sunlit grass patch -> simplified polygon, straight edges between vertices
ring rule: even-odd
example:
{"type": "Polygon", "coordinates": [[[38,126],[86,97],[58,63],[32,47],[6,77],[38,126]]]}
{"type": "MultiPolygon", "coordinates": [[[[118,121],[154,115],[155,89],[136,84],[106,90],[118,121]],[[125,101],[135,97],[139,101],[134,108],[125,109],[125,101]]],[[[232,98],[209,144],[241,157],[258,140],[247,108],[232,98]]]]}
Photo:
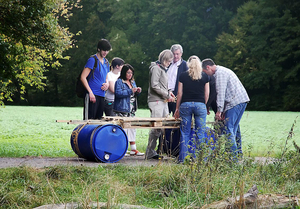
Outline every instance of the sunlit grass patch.
{"type": "MultiPolygon", "coordinates": [[[[17,106],[7,106],[0,109],[0,156],[16,157],[31,156],[68,157],[76,156],[72,150],[70,144],[70,137],[72,132],[76,125],[61,123],[57,123],[56,120],[78,120],[82,119],[82,107],[39,107],[17,106]]],[[[246,111],[243,116],[241,122],[242,144],[245,155],[250,156],[275,156],[280,153],[285,143],[286,137],[293,122],[300,113],[294,112],[268,112],[246,111]]],[[[136,143],[139,151],[145,152],[148,142],[149,129],[137,129],[136,143]]],[[[147,109],[138,109],[136,117],[150,117],[150,111],[147,109]]],[[[300,145],[300,129],[297,123],[294,130],[294,140],[300,145]]],[[[207,121],[212,122],[214,115],[212,112],[207,118],[207,121]]],[[[288,143],[288,149],[293,149],[292,144],[288,143]]]]}

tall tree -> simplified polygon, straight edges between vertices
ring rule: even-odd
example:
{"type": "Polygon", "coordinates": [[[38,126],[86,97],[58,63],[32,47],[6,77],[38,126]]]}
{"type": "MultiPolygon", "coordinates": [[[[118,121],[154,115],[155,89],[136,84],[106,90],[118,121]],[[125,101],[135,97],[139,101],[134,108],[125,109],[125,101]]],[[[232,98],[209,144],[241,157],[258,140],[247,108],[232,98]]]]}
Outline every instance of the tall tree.
{"type": "Polygon", "coordinates": [[[183,58],[185,59],[194,54],[198,55],[202,59],[208,57],[213,57],[218,49],[215,40],[220,33],[229,31],[229,26],[228,22],[235,16],[237,7],[243,4],[246,0],[215,0],[211,1],[207,0],[200,2],[196,0],[168,0],[164,1],[158,0],[149,1],[139,0],[105,1],[107,0],[80,0],[81,7],[72,9],[73,16],[67,21],[59,18],[59,23],[67,28],[74,34],[80,31],[80,36],[75,36],[76,46],[65,51],[63,55],[69,57],[69,60],[61,61],[62,67],[57,71],[52,70],[45,73],[47,77],[47,85],[44,92],[38,94],[37,90],[31,90],[27,97],[36,104],[61,105],[71,106],[76,105],[82,105],[82,101],[76,97],[74,90],[76,78],[84,66],[89,56],[96,52],[97,41],[102,38],[107,38],[112,44],[113,50],[109,53],[108,58],[110,60],[115,56],[121,57],[135,68],[137,84],[140,84],[144,91],[140,96],[139,105],[143,107],[147,107],[148,70],[150,62],[157,60],[158,54],[163,50],[168,48],[175,43],[179,43],[183,46],[184,50],[183,58]]]}
{"type": "Polygon", "coordinates": [[[220,35],[217,41],[220,48],[215,58],[218,63],[225,64],[239,75],[249,92],[251,101],[250,108],[261,110],[300,110],[300,98],[299,93],[300,87],[299,83],[300,77],[300,46],[299,48],[300,38],[299,34],[300,28],[299,13],[295,12],[299,7],[299,3],[295,1],[286,5],[280,0],[260,0],[256,2],[252,1],[247,3],[238,9],[237,16],[229,23],[233,33],[224,33],[220,35]]]}
{"type": "Polygon", "coordinates": [[[72,35],[67,28],[61,27],[58,23],[58,18],[63,17],[67,18],[71,14],[67,11],[74,5],[68,5],[64,0],[12,0],[8,1],[4,0],[0,0],[0,46],[1,50],[0,75],[0,105],[3,105],[4,100],[12,101],[14,95],[22,98],[25,93],[28,86],[35,86],[36,88],[43,89],[45,85],[45,78],[44,73],[48,67],[54,69],[61,65],[57,60],[63,58],[62,54],[70,45],[72,35]]]}
{"type": "MultiPolygon", "coordinates": [[[[229,0],[222,1],[218,0],[212,1],[202,1],[200,5],[198,0],[170,0],[166,1],[156,0],[152,1],[130,0],[116,1],[110,9],[112,16],[109,22],[115,28],[123,32],[126,36],[128,43],[138,43],[141,48],[140,52],[145,56],[137,57],[140,61],[138,69],[143,71],[144,75],[141,79],[144,81],[148,81],[148,69],[150,61],[155,61],[162,50],[170,48],[171,44],[180,43],[185,50],[183,55],[185,59],[194,54],[198,55],[201,59],[214,56],[217,50],[216,38],[221,32],[229,30],[229,21],[235,16],[237,7],[243,4],[244,0],[235,1],[229,0]]],[[[148,83],[144,82],[143,88],[148,89],[148,83]]],[[[141,103],[146,106],[146,98],[141,103]]],[[[116,55],[121,52],[113,50],[116,55]]],[[[137,83],[140,78],[137,76],[137,83]]],[[[126,55],[123,59],[127,60],[126,55]]]]}

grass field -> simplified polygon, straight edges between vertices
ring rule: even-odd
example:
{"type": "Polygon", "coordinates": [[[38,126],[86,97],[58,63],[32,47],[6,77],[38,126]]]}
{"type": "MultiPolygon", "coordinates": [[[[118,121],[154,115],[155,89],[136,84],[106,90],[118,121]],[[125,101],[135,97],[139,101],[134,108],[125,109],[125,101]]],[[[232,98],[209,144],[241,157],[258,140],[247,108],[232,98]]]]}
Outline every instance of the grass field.
{"type": "MultiPolygon", "coordinates": [[[[54,157],[75,156],[70,145],[70,136],[76,125],[72,125],[64,123],[57,123],[56,120],[82,119],[82,108],[78,107],[49,107],[7,106],[4,108],[0,108],[0,156],[16,157],[31,156],[49,156],[54,157]]],[[[299,119],[300,112],[266,112],[246,111],[243,116],[241,124],[243,147],[245,154],[253,156],[263,156],[271,154],[273,156],[281,152],[285,144],[288,135],[294,121],[299,119]]],[[[137,129],[137,148],[141,151],[145,152],[147,144],[149,129],[137,129]]],[[[296,123],[294,129],[294,134],[293,139],[300,145],[300,126],[296,123]]],[[[150,112],[146,109],[140,109],[137,113],[137,117],[150,117],[150,112]]],[[[213,121],[214,113],[208,116],[207,121],[213,121]]],[[[288,141],[288,148],[292,147],[291,141],[288,141]]]]}
{"type": "MultiPolygon", "coordinates": [[[[28,167],[4,168],[0,169],[0,208],[32,208],[47,204],[59,203],[64,204],[74,202],[81,204],[79,208],[90,209],[89,202],[105,202],[108,208],[120,208],[118,204],[124,203],[154,208],[175,209],[200,208],[205,205],[232,197],[242,196],[255,184],[259,190],[259,194],[280,194],[287,197],[300,197],[300,155],[290,144],[294,139],[299,146],[299,127],[295,120],[300,113],[284,112],[251,112],[245,112],[241,123],[244,151],[259,156],[272,155],[277,156],[281,153],[286,141],[291,152],[287,152],[277,161],[265,165],[254,163],[253,158],[245,158],[239,163],[231,163],[223,152],[206,158],[197,157],[193,162],[182,164],[171,163],[167,164],[159,163],[155,166],[128,166],[120,164],[100,164],[95,169],[83,166],[56,166],[39,169],[28,167]],[[294,123],[293,138],[287,139],[290,129],[294,123]]],[[[75,156],[70,145],[70,136],[72,131],[76,126],[63,123],[56,123],[57,120],[81,119],[82,108],[48,107],[29,107],[8,106],[0,109],[0,157],[45,156],[58,157],[75,156]]],[[[148,129],[139,129],[137,133],[137,144],[140,151],[145,151],[148,135],[148,129]]],[[[149,111],[145,109],[138,112],[137,117],[149,117],[149,111]]],[[[293,206],[288,204],[284,207],[300,209],[299,204],[293,206]]],[[[208,121],[213,121],[213,115],[209,115],[208,121]]],[[[239,208],[245,208],[242,204],[239,208]]]]}

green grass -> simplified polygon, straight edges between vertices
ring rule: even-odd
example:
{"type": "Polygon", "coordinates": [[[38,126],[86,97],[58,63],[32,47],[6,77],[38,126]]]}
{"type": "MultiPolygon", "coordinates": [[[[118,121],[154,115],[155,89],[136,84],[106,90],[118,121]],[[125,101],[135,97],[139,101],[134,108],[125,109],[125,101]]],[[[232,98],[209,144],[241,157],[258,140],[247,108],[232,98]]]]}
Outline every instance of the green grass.
{"type": "MultiPolygon", "coordinates": [[[[293,122],[300,113],[282,112],[251,112],[245,113],[241,123],[245,152],[256,153],[256,155],[266,155],[270,152],[278,156],[281,154],[286,141],[290,150],[278,161],[265,165],[253,163],[253,158],[246,158],[239,164],[229,162],[225,153],[221,150],[212,157],[199,157],[193,162],[189,162],[183,165],[174,163],[160,164],[156,166],[127,166],[119,164],[100,164],[95,168],[80,166],[56,166],[39,169],[28,167],[21,167],[0,169],[0,208],[32,208],[47,204],[63,204],[74,202],[81,204],[81,208],[92,208],[87,205],[91,201],[108,203],[107,208],[119,208],[118,204],[125,204],[141,205],[154,208],[198,208],[216,201],[238,196],[243,194],[256,184],[260,194],[281,194],[290,197],[300,195],[300,154],[293,149],[290,142],[294,140],[299,144],[299,127],[293,122]],[[293,124],[295,124],[292,137],[287,138],[293,124]]],[[[7,106],[0,110],[0,156],[20,157],[25,155],[36,156],[40,155],[56,157],[75,156],[69,143],[71,132],[77,126],[54,122],[58,120],[81,119],[82,108],[42,107],[23,107],[7,106]]],[[[138,129],[137,142],[139,148],[144,152],[147,142],[149,129],[138,129]]],[[[149,117],[149,110],[139,110],[138,117],[149,117]]],[[[213,115],[209,115],[208,121],[213,121],[213,115]]]]}
{"type": "MultiPolygon", "coordinates": [[[[61,120],[82,119],[82,108],[78,107],[39,107],[17,106],[7,106],[4,108],[0,108],[0,157],[46,156],[53,157],[70,157],[75,155],[70,146],[70,137],[72,132],[76,125],[61,123],[56,123],[56,120],[61,120]]],[[[296,117],[300,115],[300,112],[266,112],[246,111],[241,121],[241,125],[243,148],[247,155],[254,156],[263,156],[268,155],[275,156],[281,153],[291,127],[296,117]]],[[[139,150],[145,152],[148,140],[149,129],[137,129],[137,136],[136,143],[139,150]]],[[[300,145],[300,127],[296,123],[293,139],[300,145]]],[[[139,109],[137,113],[137,117],[150,117],[150,111],[146,109],[139,109]]],[[[208,116],[207,121],[213,121],[214,113],[208,116]]],[[[290,140],[287,147],[290,149],[293,147],[290,140]]]]}
{"type": "Polygon", "coordinates": [[[156,166],[147,167],[143,166],[127,166],[115,164],[108,164],[104,166],[100,164],[97,168],[92,168],[81,166],[57,166],[41,169],[37,169],[29,167],[24,167],[0,169],[0,208],[31,208],[41,206],[41,205],[58,203],[63,204],[74,202],[80,203],[86,209],[91,208],[87,205],[90,201],[99,202],[104,202],[114,207],[106,207],[109,208],[121,208],[116,206],[118,204],[124,204],[141,205],[154,208],[168,208],[172,209],[176,208],[180,209],[185,208],[201,208],[201,206],[220,200],[224,200],[230,197],[234,197],[244,193],[256,184],[259,190],[260,194],[281,194],[289,196],[300,195],[300,164],[299,166],[300,155],[296,156],[286,163],[272,164],[265,166],[253,163],[251,159],[246,160],[241,164],[228,164],[217,161],[212,161],[203,165],[195,163],[187,165],[169,164],[159,164],[156,166]]]}

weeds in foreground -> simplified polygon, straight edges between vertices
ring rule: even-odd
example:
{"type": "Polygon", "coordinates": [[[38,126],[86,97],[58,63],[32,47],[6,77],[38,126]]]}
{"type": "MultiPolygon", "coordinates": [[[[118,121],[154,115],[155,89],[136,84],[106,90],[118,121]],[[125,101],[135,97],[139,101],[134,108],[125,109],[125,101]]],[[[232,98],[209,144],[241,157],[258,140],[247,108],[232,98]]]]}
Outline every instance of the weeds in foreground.
{"type": "Polygon", "coordinates": [[[189,154],[191,158],[187,158],[185,163],[189,166],[191,179],[196,184],[202,182],[204,198],[204,204],[207,204],[219,197],[215,197],[216,191],[227,191],[227,197],[242,197],[247,190],[254,184],[258,185],[261,193],[271,192],[280,194],[299,195],[300,183],[300,149],[294,140],[293,143],[296,150],[288,151],[287,146],[294,135],[293,131],[296,123],[296,118],[289,132],[280,156],[279,158],[268,161],[264,164],[254,163],[254,158],[246,157],[240,157],[238,162],[236,162],[232,155],[227,150],[226,146],[227,136],[223,134],[221,137],[216,136],[217,140],[213,140],[213,136],[208,135],[208,140],[202,144],[198,152],[189,154]],[[219,182],[222,178],[224,185],[220,186],[219,182]],[[272,188],[272,186],[275,188],[271,191],[265,188],[272,188]],[[224,188],[225,184],[229,188],[224,188]],[[222,190],[219,189],[221,186],[222,190]]]}
{"type": "Polygon", "coordinates": [[[0,178],[0,208],[33,208],[44,204],[59,203],[65,204],[75,202],[80,204],[82,208],[91,208],[90,202],[104,202],[107,208],[116,208],[116,206],[123,203],[135,205],[142,205],[155,208],[189,208],[194,207],[199,208],[204,205],[220,200],[241,195],[255,184],[256,184],[261,194],[272,193],[276,193],[288,195],[299,195],[300,187],[300,175],[299,154],[293,153],[288,160],[276,171],[276,164],[271,163],[264,165],[253,163],[253,160],[248,158],[237,164],[231,164],[219,161],[210,160],[209,163],[202,163],[199,167],[196,162],[187,165],[169,164],[163,164],[152,167],[134,167],[118,165],[105,165],[100,164],[98,168],[79,167],[67,166],[58,166],[41,169],[35,169],[27,167],[1,169],[0,178]]]}

